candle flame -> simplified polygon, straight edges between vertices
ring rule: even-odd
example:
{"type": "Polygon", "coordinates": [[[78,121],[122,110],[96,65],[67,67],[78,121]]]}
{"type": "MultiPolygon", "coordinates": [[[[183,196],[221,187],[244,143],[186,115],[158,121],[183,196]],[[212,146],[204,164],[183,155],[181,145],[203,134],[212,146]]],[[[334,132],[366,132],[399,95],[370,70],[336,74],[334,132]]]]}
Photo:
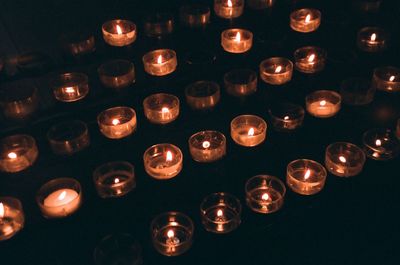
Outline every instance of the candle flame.
{"type": "Polygon", "coordinates": [[[217,212],[217,216],[220,217],[222,217],[223,216],[223,212],[220,208],[217,212]]]}
{"type": "Polygon", "coordinates": [[[14,152],[10,152],[8,155],[8,156],[10,159],[14,159],[17,158],[17,154],[14,152]]]}
{"type": "Polygon", "coordinates": [[[271,197],[267,194],[269,193],[264,193],[261,198],[263,199],[261,200],[265,200],[265,201],[269,199],[271,197]]]}
{"type": "Polygon", "coordinates": [[[59,195],[57,199],[60,201],[64,200],[66,196],[66,194],[67,194],[65,190],[63,191],[62,191],[60,195],[59,195]]]}
{"type": "Polygon", "coordinates": [[[115,178],[114,181],[115,185],[116,184],[120,182],[120,179],[119,178],[115,178]]]}
{"type": "Polygon", "coordinates": [[[163,107],[161,110],[162,113],[165,114],[169,112],[169,108],[167,107],[163,107]]]}
{"type": "Polygon", "coordinates": [[[378,138],[375,142],[376,146],[381,146],[382,145],[382,141],[379,139],[378,138]]]}
{"type": "Polygon", "coordinates": [[[311,173],[310,169],[307,169],[307,170],[304,176],[304,179],[308,179],[310,177],[311,173]]]}
{"type": "Polygon", "coordinates": [[[376,41],[377,37],[377,34],[375,33],[373,33],[370,38],[371,41],[376,41]]]}
{"type": "Polygon", "coordinates": [[[393,74],[389,79],[390,82],[393,82],[395,80],[395,76],[393,74]]]}
{"type": "Polygon", "coordinates": [[[308,62],[311,63],[315,60],[315,54],[311,54],[308,58],[308,62]]]}
{"type": "Polygon", "coordinates": [[[227,3],[228,7],[232,8],[233,6],[233,4],[231,0],[228,0],[227,3]]]}
{"type": "Polygon", "coordinates": [[[255,130],[254,132],[254,128],[250,128],[248,132],[248,136],[254,136],[255,130]]]}
{"type": "Polygon", "coordinates": [[[347,161],[347,159],[343,156],[339,156],[339,159],[342,163],[346,163],[347,161]]]}
{"type": "Polygon", "coordinates": [[[238,42],[242,41],[241,40],[241,35],[239,31],[238,31],[235,37],[235,41],[238,42]]]}
{"type": "Polygon", "coordinates": [[[276,67],[275,72],[276,73],[280,73],[282,70],[282,65],[281,67],[280,65],[276,67]]]}
{"type": "Polygon", "coordinates": [[[309,23],[311,19],[311,15],[309,14],[308,14],[305,19],[305,22],[308,23],[309,23]]]}
{"type": "Polygon", "coordinates": [[[120,124],[120,123],[119,119],[114,119],[113,118],[112,123],[114,126],[120,124]]]}
{"type": "Polygon", "coordinates": [[[159,55],[157,59],[157,63],[160,64],[163,62],[162,59],[162,55],[159,55]]]}
{"type": "Polygon", "coordinates": [[[168,229],[167,236],[169,238],[173,238],[175,235],[174,231],[171,229],[169,231],[168,229]]]}
{"type": "Polygon", "coordinates": [[[116,30],[118,35],[121,35],[123,33],[121,27],[118,25],[116,25],[116,30]]]}
{"type": "Polygon", "coordinates": [[[173,157],[173,156],[171,151],[167,151],[166,156],[166,161],[172,161],[173,157]]]}
{"type": "Polygon", "coordinates": [[[5,213],[5,211],[3,203],[0,203],[0,218],[3,218],[5,213]]]}
{"type": "Polygon", "coordinates": [[[323,101],[320,101],[319,105],[320,103],[320,106],[325,106],[327,104],[326,100],[321,100],[323,101]]]}
{"type": "Polygon", "coordinates": [[[66,93],[74,93],[75,91],[76,90],[72,87],[66,87],[65,90],[66,93]]]}
{"type": "Polygon", "coordinates": [[[204,141],[202,144],[203,148],[205,148],[205,149],[209,148],[211,144],[210,143],[209,141],[204,141]]]}
{"type": "Polygon", "coordinates": [[[285,116],[284,119],[285,120],[289,120],[289,116],[285,116]]]}

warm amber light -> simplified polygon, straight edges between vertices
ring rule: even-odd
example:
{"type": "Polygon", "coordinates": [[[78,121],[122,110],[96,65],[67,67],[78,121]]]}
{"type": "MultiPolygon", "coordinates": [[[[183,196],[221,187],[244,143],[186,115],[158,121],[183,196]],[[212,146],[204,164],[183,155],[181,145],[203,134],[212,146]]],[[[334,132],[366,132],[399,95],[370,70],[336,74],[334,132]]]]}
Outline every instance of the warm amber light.
{"type": "Polygon", "coordinates": [[[17,154],[14,152],[10,152],[8,155],[8,156],[10,159],[14,159],[17,158],[17,154]]]}
{"type": "Polygon", "coordinates": [[[346,163],[347,160],[346,159],[344,156],[339,156],[339,160],[343,163],[346,163]]]}
{"type": "Polygon", "coordinates": [[[304,178],[305,180],[309,178],[311,174],[310,168],[309,170],[308,168],[304,176],[304,178]]]}
{"type": "Polygon", "coordinates": [[[269,196],[268,193],[264,193],[261,198],[263,198],[261,199],[266,201],[269,200],[269,196]]]}
{"type": "Polygon", "coordinates": [[[60,201],[64,200],[66,196],[66,194],[67,194],[65,190],[61,192],[57,199],[60,201]]]}
{"type": "Polygon", "coordinates": [[[371,41],[376,41],[377,37],[377,34],[375,33],[373,33],[370,38],[371,41]]]}
{"type": "Polygon", "coordinates": [[[4,216],[4,214],[5,212],[3,203],[0,203],[0,218],[3,218],[4,216]]]}
{"type": "Polygon", "coordinates": [[[160,64],[162,64],[162,55],[159,55],[157,59],[157,63],[160,64]]]}
{"type": "Polygon", "coordinates": [[[389,79],[390,82],[393,82],[395,80],[395,76],[391,76],[389,79]]]}
{"type": "Polygon", "coordinates": [[[305,19],[305,22],[308,23],[309,23],[311,19],[311,15],[309,14],[308,14],[305,19]]]}
{"type": "Polygon", "coordinates": [[[279,66],[276,67],[275,72],[276,73],[277,73],[281,72],[282,68],[283,67],[279,65],[279,66]]]}
{"type": "Polygon", "coordinates": [[[320,101],[319,105],[320,103],[320,106],[325,106],[327,104],[326,100],[321,100],[323,101],[320,101]]]}
{"type": "Polygon", "coordinates": [[[166,156],[166,161],[172,161],[173,160],[173,156],[171,151],[167,151],[166,156]]]}
{"type": "Polygon", "coordinates": [[[173,238],[175,235],[174,231],[171,229],[172,230],[168,230],[167,234],[168,238],[173,238]]]}
{"type": "Polygon", "coordinates": [[[210,143],[209,141],[204,141],[202,144],[203,148],[205,148],[205,149],[209,148],[211,144],[210,143]]]}
{"type": "Polygon", "coordinates": [[[116,25],[116,28],[117,34],[121,35],[123,33],[121,27],[118,25],[116,25]]]}
{"type": "Polygon", "coordinates": [[[235,41],[238,42],[242,41],[241,40],[241,35],[239,31],[238,31],[235,37],[235,41]]]}
{"type": "Polygon", "coordinates": [[[315,60],[315,54],[311,54],[308,58],[308,62],[311,63],[315,60]]]}
{"type": "Polygon", "coordinates": [[[75,91],[76,90],[72,87],[67,87],[63,90],[67,93],[74,93],[75,91]]]}
{"type": "Polygon", "coordinates": [[[162,113],[165,114],[169,112],[169,108],[165,107],[164,106],[161,110],[162,113]]]}
{"type": "Polygon", "coordinates": [[[228,0],[227,3],[228,7],[231,7],[229,8],[233,7],[233,4],[231,0],[228,0]]]}
{"type": "Polygon", "coordinates": [[[120,123],[119,119],[114,119],[113,118],[112,123],[114,126],[119,124],[120,123]]]}
{"type": "Polygon", "coordinates": [[[377,147],[378,146],[381,146],[382,144],[381,140],[379,139],[377,139],[375,143],[377,147]]]}
{"type": "Polygon", "coordinates": [[[254,131],[255,133],[254,128],[250,128],[248,132],[248,136],[254,136],[254,131]]]}

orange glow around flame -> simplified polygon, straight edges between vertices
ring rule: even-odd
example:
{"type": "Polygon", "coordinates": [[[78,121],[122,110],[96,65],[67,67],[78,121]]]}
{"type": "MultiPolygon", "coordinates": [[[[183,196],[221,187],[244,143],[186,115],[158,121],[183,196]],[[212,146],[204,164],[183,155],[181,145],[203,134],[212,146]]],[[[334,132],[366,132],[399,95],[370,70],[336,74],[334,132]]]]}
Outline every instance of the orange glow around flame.
{"type": "Polygon", "coordinates": [[[123,33],[121,27],[118,25],[116,25],[116,30],[118,35],[124,34],[123,33]]]}
{"type": "Polygon", "coordinates": [[[254,128],[250,128],[248,132],[248,136],[254,136],[255,130],[254,132],[254,128]]]}

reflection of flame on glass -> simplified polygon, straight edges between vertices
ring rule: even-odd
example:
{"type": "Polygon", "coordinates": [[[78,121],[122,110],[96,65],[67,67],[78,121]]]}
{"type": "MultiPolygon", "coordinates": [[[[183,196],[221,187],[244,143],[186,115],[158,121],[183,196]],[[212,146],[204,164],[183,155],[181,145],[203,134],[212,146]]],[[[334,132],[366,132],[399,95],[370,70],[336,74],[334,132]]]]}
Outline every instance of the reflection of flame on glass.
{"type": "Polygon", "coordinates": [[[381,146],[382,145],[382,141],[379,139],[378,138],[375,142],[376,146],[381,146]]]}
{"type": "Polygon", "coordinates": [[[314,62],[315,58],[315,54],[311,54],[308,58],[309,59],[307,59],[309,63],[310,63],[314,62]]]}
{"type": "Polygon", "coordinates": [[[5,213],[5,211],[3,203],[0,203],[0,218],[3,218],[5,213]]]}
{"type": "Polygon", "coordinates": [[[114,126],[119,124],[120,123],[119,119],[114,119],[113,118],[112,123],[114,126]]]}
{"type": "Polygon", "coordinates": [[[166,161],[172,161],[173,158],[172,153],[171,151],[167,151],[166,156],[166,161]]]}
{"type": "Polygon", "coordinates": [[[395,76],[393,74],[389,79],[390,82],[393,82],[395,80],[395,76]]]}
{"type": "Polygon", "coordinates": [[[157,63],[160,64],[163,62],[162,59],[162,55],[159,55],[157,59],[157,63]]]}
{"type": "Polygon", "coordinates": [[[346,159],[344,156],[339,156],[339,160],[343,163],[346,163],[347,160],[346,159]]]}
{"type": "Polygon", "coordinates": [[[116,25],[116,30],[118,35],[121,35],[123,33],[121,27],[118,25],[116,25]]]}
{"type": "Polygon", "coordinates": [[[308,14],[305,19],[305,22],[308,23],[309,23],[311,19],[311,15],[309,14],[308,14]]]}
{"type": "Polygon", "coordinates": [[[280,73],[282,70],[282,65],[281,67],[280,65],[276,67],[275,72],[276,73],[280,73]]]}
{"type": "Polygon", "coordinates": [[[370,38],[371,41],[376,41],[377,37],[377,34],[375,33],[373,33],[370,38]]]}
{"type": "Polygon", "coordinates": [[[264,193],[261,198],[263,198],[261,199],[265,201],[269,200],[270,196],[269,197],[268,193],[264,193]]]}
{"type": "Polygon", "coordinates": [[[319,105],[320,103],[320,106],[325,106],[327,102],[325,101],[327,100],[324,100],[320,101],[319,105]]]}
{"type": "Polygon", "coordinates": [[[311,173],[310,169],[306,169],[308,170],[305,172],[304,178],[305,180],[309,178],[311,174],[311,173]]]}
{"type": "Polygon", "coordinates": [[[231,0],[228,0],[227,2],[227,6],[231,8],[233,7],[233,4],[231,0]]]}
{"type": "Polygon", "coordinates": [[[248,132],[248,136],[254,136],[255,130],[254,132],[254,128],[250,128],[248,132]]]}
{"type": "Polygon", "coordinates": [[[235,41],[238,42],[242,41],[241,40],[241,35],[239,31],[238,31],[235,37],[235,41]]]}
{"type": "Polygon", "coordinates": [[[57,199],[60,201],[64,200],[66,196],[66,194],[67,194],[65,190],[61,192],[57,199]]]}
{"type": "Polygon", "coordinates": [[[210,147],[210,142],[208,141],[204,141],[202,144],[203,148],[207,149],[208,148],[210,147]]]}
{"type": "Polygon", "coordinates": [[[8,155],[8,156],[10,159],[14,159],[17,158],[17,154],[14,152],[10,152],[8,155]]]}

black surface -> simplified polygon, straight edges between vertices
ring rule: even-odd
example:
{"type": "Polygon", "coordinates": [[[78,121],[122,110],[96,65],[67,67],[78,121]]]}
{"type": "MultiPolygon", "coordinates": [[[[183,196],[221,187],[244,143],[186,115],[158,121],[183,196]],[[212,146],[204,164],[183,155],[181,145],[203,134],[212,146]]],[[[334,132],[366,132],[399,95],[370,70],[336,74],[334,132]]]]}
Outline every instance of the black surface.
{"type": "MultiPolygon", "coordinates": [[[[212,16],[212,24],[205,30],[190,30],[180,27],[177,12],[182,1],[116,1],[107,3],[68,1],[26,3],[22,1],[4,4],[10,9],[2,12],[12,12],[19,4],[27,12],[38,14],[34,22],[51,28],[59,34],[84,28],[95,33],[97,49],[95,53],[79,60],[63,57],[62,62],[45,63],[42,69],[24,70],[12,77],[2,76],[2,82],[31,77],[41,91],[41,109],[30,120],[23,123],[1,121],[2,136],[23,132],[34,136],[38,143],[40,155],[34,166],[20,174],[0,176],[0,194],[15,196],[22,200],[26,216],[26,228],[7,242],[0,242],[0,264],[93,264],[93,249],[104,236],[114,232],[128,232],[138,239],[143,249],[144,264],[399,264],[398,249],[399,227],[398,212],[399,160],[379,162],[368,160],[362,173],[354,178],[344,179],[329,175],[324,190],[318,195],[306,197],[288,191],[284,207],[279,212],[269,215],[262,215],[251,212],[244,204],[244,185],[246,180],[257,174],[272,174],[284,180],[287,163],[295,159],[306,157],[323,163],[326,146],[332,142],[345,141],[361,144],[362,133],[372,127],[393,127],[400,114],[400,95],[378,92],[370,105],[361,107],[344,106],[338,115],[329,119],[316,119],[306,114],[303,128],[291,133],[277,133],[269,126],[267,141],[259,147],[244,148],[234,144],[230,137],[229,128],[230,121],[239,114],[256,114],[268,120],[267,111],[271,103],[288,101],[304,105],[304,98],[309,92],[320,89],[338,90],[340,82],[346,78],[356,76],[371,78],[373,68],[380,65],[399,65],[399,5],[390,1],[384,1],[381,12],[374,14],[363,14],[354,10],[350,1],[306,1],[299,3],[279,0],[273,9],[257,12],[247,9],[242,17],[229,23],[212,16]],[[295,72],[292,82],[284,86],[272,87],[259,80],[258,93],[245,99],[236,99],[226,94],[222,85],[223,74],[232,69],[246,67],[256,70],[263,59],[274,56],[282,56],[292,59],[295,48],[310,44],[325,47],[328,52],[328,65],[321,74],[310,76],[295,72]],[[169,258],[158,255],[151,244],[149,226],[153,217],[160,213],[172,210],[183,211],[195,221],[194,243],[190,251],[179,257],[169,258]],[[42,184],[51,179],[60,177],[74,177],[82,183],[85,203],[76,214],[63,220],[44,220],[35,202],[35,194],[42,184]],[[226,235],[215,235],[205,231],[200,223],[199,206],[203,198],[211,192],[228,191],[239,197],[243,205],[242,223],[238,230],[226,235]],[[138,187],[125,197],[113,200],[100,199],[95,192],[92,180],[92,172],[99,164],[115,160],[126,160],[134,163],[138,187]],[[52,154],[44,134],[54,124],[65,119],[79,119],[88,123],[92,142],[90,148],[71,157],[60,157],[52,154]],[[142,156],[147,147],[162,142],[172,143],[180,147],[184,155],[184,168],[176,178],[166,181],[155,181],[144,172],[142,156]],[[130,105],[138,112],[138,132],[123,140],[108,140],[100,134],[96,121],[97,114],[109,106],[130,105]],[[87,73],[90,78],[90,93],[83,101],[69,104],[55,103],[48,86],[48,77],[55,73],[72,70],[87,73]],[[187,139],[194,133],[206,129],[217,129],[227,136],[227,157],[211,165],[193,162],[188,151],[187,139]],[[161,126],[151,125],[143,115],[142,101],[147,96],[162,91],[174,94],[181,98],[181,114],[178,120],[169,125],[161,126]],[[98,79],[96,70],[99,64],[111,58],[124,58],[134,61],[137,73],[137,82],[130,87],[118,92],[102,87],[98,79]],[[184,86],[201,79],[214,80],[221,84],[222,92],[221,102],[214,111],[206,113],[192,112],[184,101],[184,86]],[[101,37],[101,24],[106,20],[115,17],[129,18],[139,26],[139,37],[131,47],[113,48],[105,45],[101,37]],[[157,48],[173,48],[178,54],[178,70],[170,76],[157,78],[145,75],[141,59],[144,53],[157,48]],[[361,26],[381,25],[392,33],[392,47],[383,53],[369,54],[358,51],[355,45],[356,32],[361,26]],[[162,39],[149,39],[144,36],[142,19],[148,11],[168,10],[175,14],[176,29],[173,34],[162,39]],[[254,33],[255,41],[250,52],[238,55],[226,54],[220,46],[220,32],[227,27],[246,27],[254,33]],[[290,10],[302,6],[318,7],[323,13],[323,23],[316,33],[302,34],[291,31],[288,24],[290,10]],[[205,50],[216,57],[215,62],[204,65],[190,65],[185,62],[190,53],[204,54],[205,50]]],[[[49,35],[47,41],[56,45],[58,36],[49,35]]]]}

